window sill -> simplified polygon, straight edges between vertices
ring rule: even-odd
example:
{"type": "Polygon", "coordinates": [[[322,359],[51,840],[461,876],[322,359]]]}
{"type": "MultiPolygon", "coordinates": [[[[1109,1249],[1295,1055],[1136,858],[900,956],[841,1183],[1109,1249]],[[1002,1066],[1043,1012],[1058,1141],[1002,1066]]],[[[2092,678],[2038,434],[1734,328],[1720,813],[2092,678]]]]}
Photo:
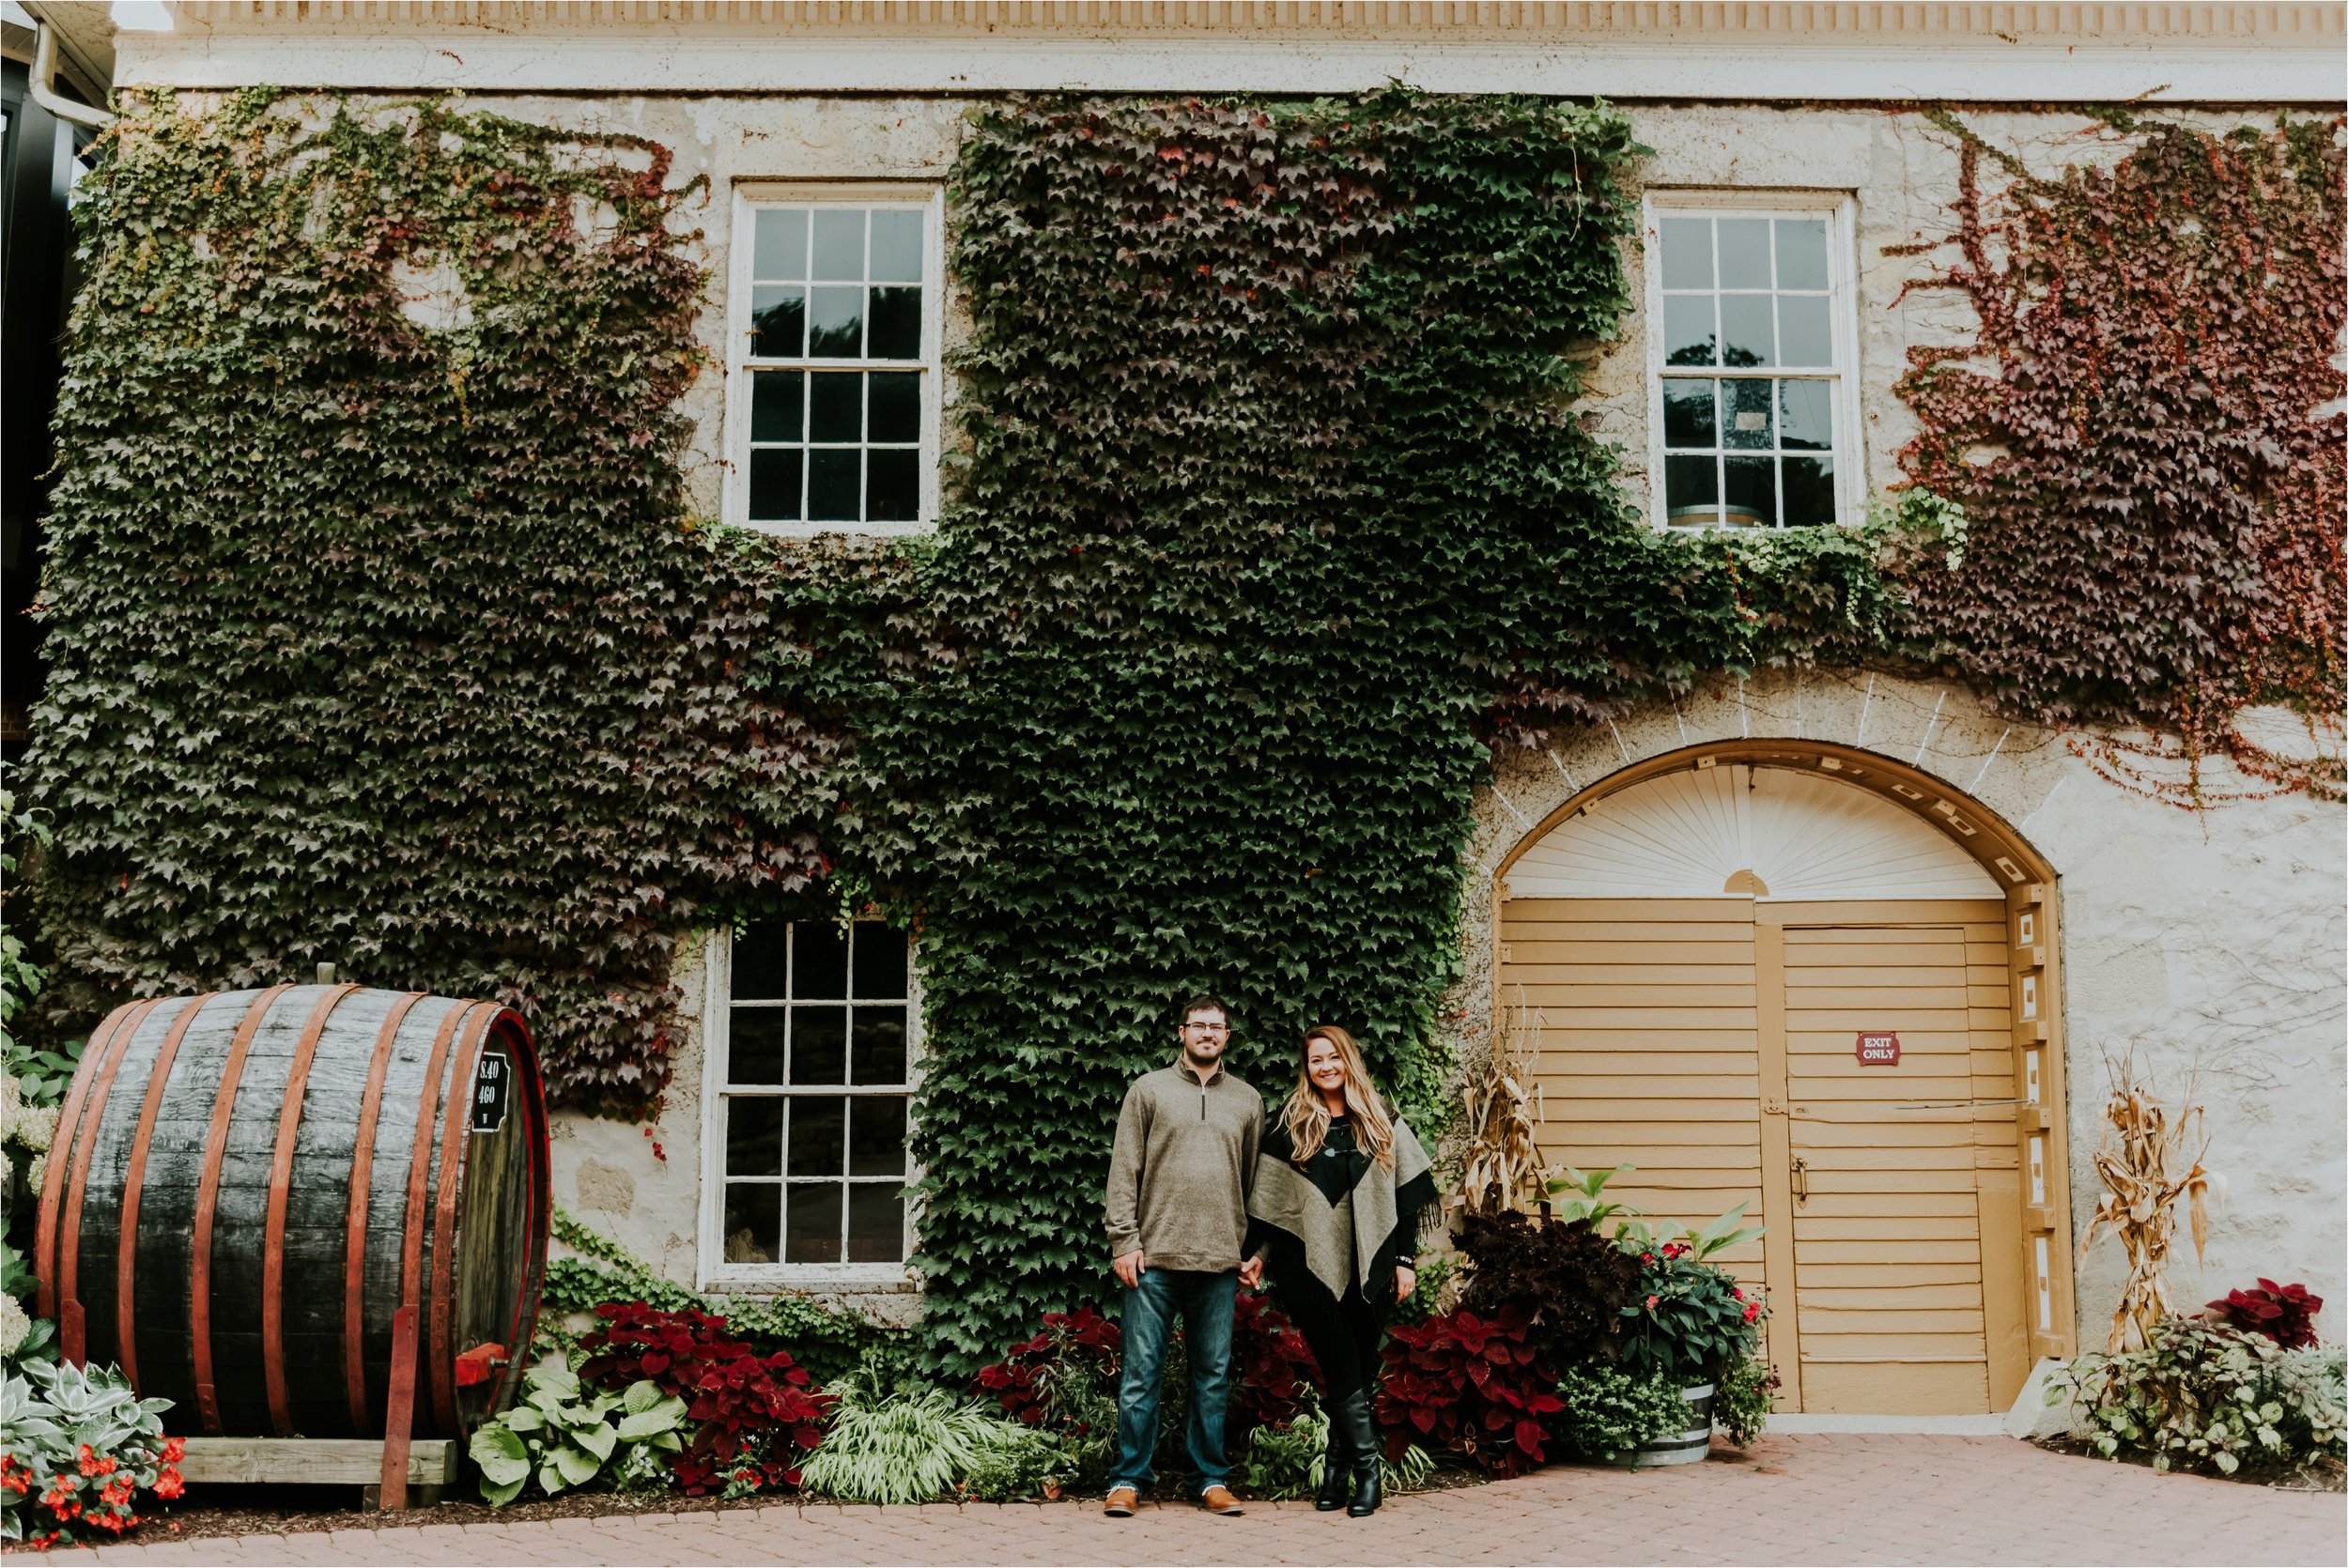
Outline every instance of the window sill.
{"type": "Polygon", "coordinates": [[[750,1269],[738,1267],[703,1275],[696,1287],[704,1294],[748,1296],[856,1294],[919,1294],[923,1288],[921,1278],[905,1264],[869,1265],[780,1265],[750,1269]]]}
{"type": "Polygon", "coordinates": [[[902,537],[934,532],[937,526],[935,520],[918,521],[841,522],[811,522],[796,521],[776,522],[740,521],[729,523],[727,527],[785,538],[857,537],[902,537]]]}

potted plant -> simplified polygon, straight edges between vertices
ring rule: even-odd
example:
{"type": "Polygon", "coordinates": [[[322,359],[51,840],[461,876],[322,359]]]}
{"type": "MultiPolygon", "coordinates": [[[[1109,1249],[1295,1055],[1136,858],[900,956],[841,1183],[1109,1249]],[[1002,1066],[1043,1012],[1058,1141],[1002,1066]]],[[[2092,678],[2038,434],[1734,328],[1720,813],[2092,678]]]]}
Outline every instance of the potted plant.
{"type": "Polygon", "coordinates": [[[1761,1234],[1762,1227],[1741,1225],[1745,1207],[1740,1204],[1692,1236],[1676,1222],[1626,1221],[1616,1231],[1616,1245],[1639,1257],[1640,1274],[1634,1300],[1622,1309],[1626,1330],[1619,1352],[1620,1366],[1634,1378],[1665,1378],[1677,1384],[1688,1410],[1684,1429],[1647,1443],[1634,1457],[1636,1467],[1698,1462],[1708,1452],[1717,1381],[1753,1360],[1767,1307],[1757,1293],[1747,1293],[1727,1270],[1708,1259],[1761,1234]]]}

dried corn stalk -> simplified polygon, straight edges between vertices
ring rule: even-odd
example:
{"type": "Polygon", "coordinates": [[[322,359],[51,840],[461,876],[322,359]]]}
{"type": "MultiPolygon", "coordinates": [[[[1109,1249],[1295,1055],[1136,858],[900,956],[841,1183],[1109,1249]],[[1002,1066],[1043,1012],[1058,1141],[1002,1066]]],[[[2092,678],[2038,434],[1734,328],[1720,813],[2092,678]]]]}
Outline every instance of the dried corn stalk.
{"type": "Polygon", "coordinates": [[[1490,1058],[1470,1075],[1462,1097],[1469,1137],[1461,1183],[1445,1207],[1472,1214],[1497,1214],[1518,1207],[1529,1208],[1544,1197],[1551,1171],[1540,1163],[1537,1134],[1546,1116],[1541,1089],[1535,1076],[1543,1022],[1540,1013],[1526,1007],[1520,985],[1516,1008],[1506,1012],[1490,1058]]]}
{"type": "Polygon", "coordinates": [[[2147,1345],[2155,1329],[2172,1311],[2164,1277],[2181,1203],[2186,1207],[2198,1261],[2206,1248],[2210,1175],[2202,1164],[2209,1144],[2190,1081],[2186,1087],[2186,1105],[2173,1114],[2163,1105],[2131,1056],[2105,1062],[2111,1085],[2106,1107],[2107,1125],[2093,1162],[2106,1188],[2079,1244],[2082,1261],[2099,1232],[2108,1228],[2124,1246],[2129,1271],[2113,1319],[2108,1348],[2115,1354],[2147,1345]]]}

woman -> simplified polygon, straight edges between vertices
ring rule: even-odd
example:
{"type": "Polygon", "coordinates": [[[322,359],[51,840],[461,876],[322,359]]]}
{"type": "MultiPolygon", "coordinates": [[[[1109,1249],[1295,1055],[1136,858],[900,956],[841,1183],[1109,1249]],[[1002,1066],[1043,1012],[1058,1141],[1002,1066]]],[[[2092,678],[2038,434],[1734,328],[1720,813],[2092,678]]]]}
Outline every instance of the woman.
{"type": "Polygon", "coordinates": [[[1370,1080],[1353,1038],[1343,1029],[1323,1025],[1305,1036],[1299,1083],[1264,1137],[1248,1202],[1249,1232],[1242,1281],[1251,1285],[1268,1269],[1276,1304],[1301,1330],[1323,1375],[1331,1435],[1316,1506],[1326,1512],[1344,1505],[1354,1518],[1373,1514],[1382,1500],[1380,1452],[1370,1413],[1384,1320],[1414,1288],[1414,1247],[1419,1222],[1436,1196],[1429,1160],[1406,1124],[1388,1111],[1370,1080]]]}

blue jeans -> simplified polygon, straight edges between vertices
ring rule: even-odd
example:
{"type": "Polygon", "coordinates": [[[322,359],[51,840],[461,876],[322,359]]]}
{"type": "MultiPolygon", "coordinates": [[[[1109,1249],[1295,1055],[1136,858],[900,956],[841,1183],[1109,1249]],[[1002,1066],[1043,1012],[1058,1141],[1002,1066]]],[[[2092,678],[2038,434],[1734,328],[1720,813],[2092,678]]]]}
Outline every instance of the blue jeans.
{"type": "Polygon", "coordinates": [[[1151,1484],[1166,1349],[1176,1313],[1182,1320],[1190,1384],[1187,1410],[1188,1483],[1194,1497],[1228,1481],[1224,1437],[1237,1284],[1237,1274],[1147,1268],[1137,1287],[1123,1291],[1121,1378],[1119,1394],[1118,1453],[1108,1484],[1129,1485],[1146,1494],[1151,1484]]]}

